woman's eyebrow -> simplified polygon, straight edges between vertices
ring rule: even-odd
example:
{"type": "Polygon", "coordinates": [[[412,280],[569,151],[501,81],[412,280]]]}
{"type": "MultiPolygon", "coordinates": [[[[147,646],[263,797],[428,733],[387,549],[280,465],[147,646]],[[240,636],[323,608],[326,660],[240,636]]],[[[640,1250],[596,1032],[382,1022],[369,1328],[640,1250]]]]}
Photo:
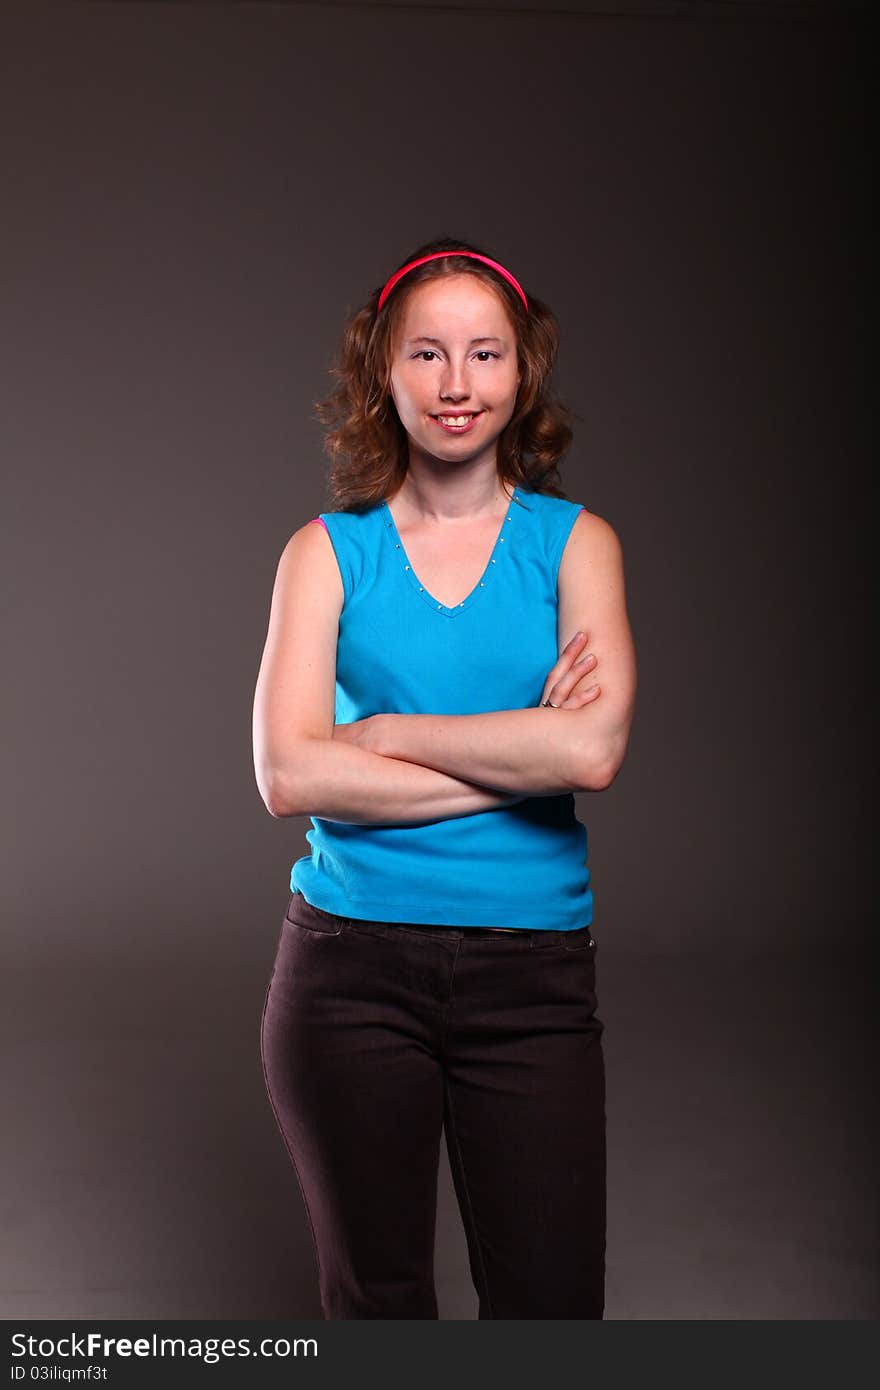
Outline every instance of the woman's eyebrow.
{"type": "MultiPolygon", "coordinates": [[[[431,343],[439,346],[443,345],[441,340],[436,338],[424,336],[412,338],[406,341],[411,345],[420,342],[431,343]]],[[[498,337],[491,336],[489,337],[479,337],[471,340],[471,345],[478,343],[491,342],[496,342],[502,345],[504,340],[498,337]]]]}

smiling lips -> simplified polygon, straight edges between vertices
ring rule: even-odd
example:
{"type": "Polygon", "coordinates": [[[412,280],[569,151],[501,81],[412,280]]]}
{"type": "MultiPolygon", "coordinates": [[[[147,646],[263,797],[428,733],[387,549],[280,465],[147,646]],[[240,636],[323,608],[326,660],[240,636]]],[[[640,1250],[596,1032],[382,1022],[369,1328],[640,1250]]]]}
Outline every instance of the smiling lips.
{"type": "Polygon", "coordinates": [[[449,433],[458,434],[468,432],[484,412],[463,412],[456,415],[432,416],[436,423],[449,433]]]}

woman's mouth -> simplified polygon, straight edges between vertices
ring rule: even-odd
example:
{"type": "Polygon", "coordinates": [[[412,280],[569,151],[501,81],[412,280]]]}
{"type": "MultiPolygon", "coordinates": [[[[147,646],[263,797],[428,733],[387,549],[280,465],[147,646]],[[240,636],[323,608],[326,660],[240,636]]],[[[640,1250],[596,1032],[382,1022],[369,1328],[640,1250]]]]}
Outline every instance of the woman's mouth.
{"type": "Polygon", "coordinates": [[[484,411],[477,412],[465,412],[459,415],[452,414],[430,417],[447,432],[453,434],[462,434],[470,431],[481,417],[484,411]]]}

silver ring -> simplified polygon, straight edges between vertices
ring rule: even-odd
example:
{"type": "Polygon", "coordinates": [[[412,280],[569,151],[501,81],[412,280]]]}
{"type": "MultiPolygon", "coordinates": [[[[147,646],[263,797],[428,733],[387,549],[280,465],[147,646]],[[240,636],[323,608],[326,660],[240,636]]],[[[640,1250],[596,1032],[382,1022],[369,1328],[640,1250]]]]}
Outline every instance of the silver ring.
{"type": "Polygon", "coordinates": [[[549,699],[549,698],[542,703],[542,707],[559,708],[552,704],[549,699]]]}

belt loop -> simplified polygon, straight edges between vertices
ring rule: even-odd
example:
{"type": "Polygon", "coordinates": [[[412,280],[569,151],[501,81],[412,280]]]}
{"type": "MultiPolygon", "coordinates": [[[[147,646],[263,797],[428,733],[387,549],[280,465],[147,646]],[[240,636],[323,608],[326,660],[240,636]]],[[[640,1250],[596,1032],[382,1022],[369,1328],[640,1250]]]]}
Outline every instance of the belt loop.
{"type": "Polygon", "coordinates": [[[561,940],[563,933],[557,930],[542,930],[533,930],[530,935],[530,949],[536,949],[558,947],[561,945],[561,940]]]}

